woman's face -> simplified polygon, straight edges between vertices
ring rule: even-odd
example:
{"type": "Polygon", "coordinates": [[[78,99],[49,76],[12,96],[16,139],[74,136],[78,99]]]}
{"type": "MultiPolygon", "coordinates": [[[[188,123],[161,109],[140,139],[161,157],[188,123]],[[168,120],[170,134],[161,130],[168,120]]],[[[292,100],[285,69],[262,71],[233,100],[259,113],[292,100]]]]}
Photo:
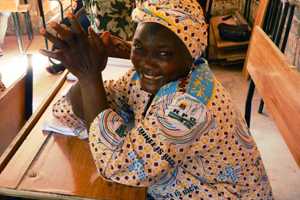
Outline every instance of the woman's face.
{"type": "Polygon", "coordinates": [[[140,77],[141,85],[142,89],[149,93],[154,94],[164,85],[169,82],[185,76],[189,73],[193,60],[187,48],[186,47],[176,34],[167,28],[157,23],[143,23],[138,25],[133,39],[133,43],[131,53],[131,59],[134,66],[140,77]]]}

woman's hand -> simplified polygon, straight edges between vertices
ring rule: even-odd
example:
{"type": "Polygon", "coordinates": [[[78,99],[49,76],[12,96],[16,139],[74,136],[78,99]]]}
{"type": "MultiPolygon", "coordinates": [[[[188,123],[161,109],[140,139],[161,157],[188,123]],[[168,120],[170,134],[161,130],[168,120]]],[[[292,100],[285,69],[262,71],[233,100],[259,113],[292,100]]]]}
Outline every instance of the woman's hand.
{"type": "Polygon", "coordinates": [[[41,34],[47,39],[51,41],[58,49],[51,51],[45,50],[43,49],[39,51],[44,55],[60,61],[67,69],[81,80],[96,79],[100,76],[106,65],[108,56],[108,52],[106,47],[103,42],[103,38],[110,37],[109,33],[105,32],[109,35],[103,35],[100,37],[89,27],[89,33],[86,33],[76,19],[75,15],[69,14],[68,17],[71,24],[70,28],[64,26],[57,23],[50,24],[51,28],[55,31],[55,35],[46,30],[41,30],[41,34]]]}
{"type": "Polygon", "coordinates": [[[103,43],[108,47],[108,55],[111,57],[123,58],[128,59],[130,58],[131,48],[131,43],[120,38],[112,35],[110,35],[105,32],[104,32],[101,38],[102,38],[103,43]]]}

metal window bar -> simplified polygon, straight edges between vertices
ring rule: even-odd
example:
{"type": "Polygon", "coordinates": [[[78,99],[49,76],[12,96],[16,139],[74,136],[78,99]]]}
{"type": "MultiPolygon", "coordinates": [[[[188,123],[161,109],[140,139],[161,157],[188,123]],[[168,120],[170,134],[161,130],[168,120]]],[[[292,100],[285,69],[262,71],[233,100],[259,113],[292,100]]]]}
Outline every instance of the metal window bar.
{"type": "Polygon", "coordinates": [[[279,46],[281,39],[283,30],[286,22],[286,18],[288,13],[289,8],[289,4],[287,1],[284,5],[283,11],[281,17],[279,26],[276,34],[274,38],[274,41],[277,46],[279,46]]]}
{"type": "Polygon", "coordinates": [[[249,21],[251,8],[251,0],[246,0],[245,5],[244,12],[244,16],[247,21],[249,21]]]}
{"type": "Polygon", "coordinates": [[[269,26],[268,26],[266,31],[267,31],[268,34],[271,34],[273,31],[276,17],[278,9],[279,4],[281,0],[274,0],[273,8],[272,9],[270,19],[269,26]]]}
{"type": "Polygon", "coordinates": [[[274,5],[274,1],[269,1],[267,8],[266,14],[263,26],[263,30],[267,33],[267,30],[269,26],[269,22],[271,18],[272,10],[274,5]]]}
{"type": "Polygon", "coordinates": [[[287,21],[286,29],[282,43],[281,48],[281,50],[284,54],[285,51],[288,38],[292,23],[292,20],[294,16],[295,6],[296,5],[290,5],[289,8],[288,20],[287,21]]]}
{"type": "Polygon", "coordinates": [[[276,40],[275,39],[276,33],[277,35],[279,25],[280,19],[282,15],[282,10],[283,4],[280,0],[279,2],[277,12],[275,13],[276,15],[274,22],[273,28],[271,33],[272,37],[272,41],[276,40]]]}

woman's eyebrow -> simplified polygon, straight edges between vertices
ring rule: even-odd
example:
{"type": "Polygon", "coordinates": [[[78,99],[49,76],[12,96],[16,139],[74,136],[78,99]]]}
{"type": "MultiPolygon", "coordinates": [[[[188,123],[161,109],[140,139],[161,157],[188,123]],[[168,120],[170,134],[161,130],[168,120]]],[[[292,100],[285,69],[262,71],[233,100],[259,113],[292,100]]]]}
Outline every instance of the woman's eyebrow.
{"type": "Polygon", "coordinates": [[[132,42],[135,43],[143,43],[138,39],[133,38],[132,42]]]}

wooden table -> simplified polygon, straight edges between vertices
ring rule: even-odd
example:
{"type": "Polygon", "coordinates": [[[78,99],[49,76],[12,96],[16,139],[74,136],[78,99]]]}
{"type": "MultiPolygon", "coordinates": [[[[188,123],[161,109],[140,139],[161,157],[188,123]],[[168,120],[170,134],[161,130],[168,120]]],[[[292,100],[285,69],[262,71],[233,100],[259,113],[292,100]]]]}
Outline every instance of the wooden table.
{"type": "Polygon", "coordinates": [[[61,79],[63,86],[40,117],[18,149],[5,165],[1,172],[1,162],[6,159],[0,159],[0,194],[14,196],[27,197],[37,199],[113,199],[123,200],[135,199],[139,200],[146,199],[146,188],[131,187],[106,181],[99,177],[94,164],[87,140],[83,141],[74,137],[70,137],[54,134],[46,134],[42,133],[42,127],[44,122],[52,113],[52,105],[72,84],[61,79]]]}
{"type": "Polygon", "coordinates": [[[299,167],[300,165],[300,73],[292,70],[286,58],[264,32],[257,25],[254,30],[253,35],[250,42],[250,46],[247,55],[245,66],[252,80],[249,89],[247,101],[246,114],[245,119],[250,123],[250,113],[247,114],[247,108],[251,110],[251,103],[255,87],[263,99],[270,115],[274,120],[279,130],[288,146],[299,167]]]}

